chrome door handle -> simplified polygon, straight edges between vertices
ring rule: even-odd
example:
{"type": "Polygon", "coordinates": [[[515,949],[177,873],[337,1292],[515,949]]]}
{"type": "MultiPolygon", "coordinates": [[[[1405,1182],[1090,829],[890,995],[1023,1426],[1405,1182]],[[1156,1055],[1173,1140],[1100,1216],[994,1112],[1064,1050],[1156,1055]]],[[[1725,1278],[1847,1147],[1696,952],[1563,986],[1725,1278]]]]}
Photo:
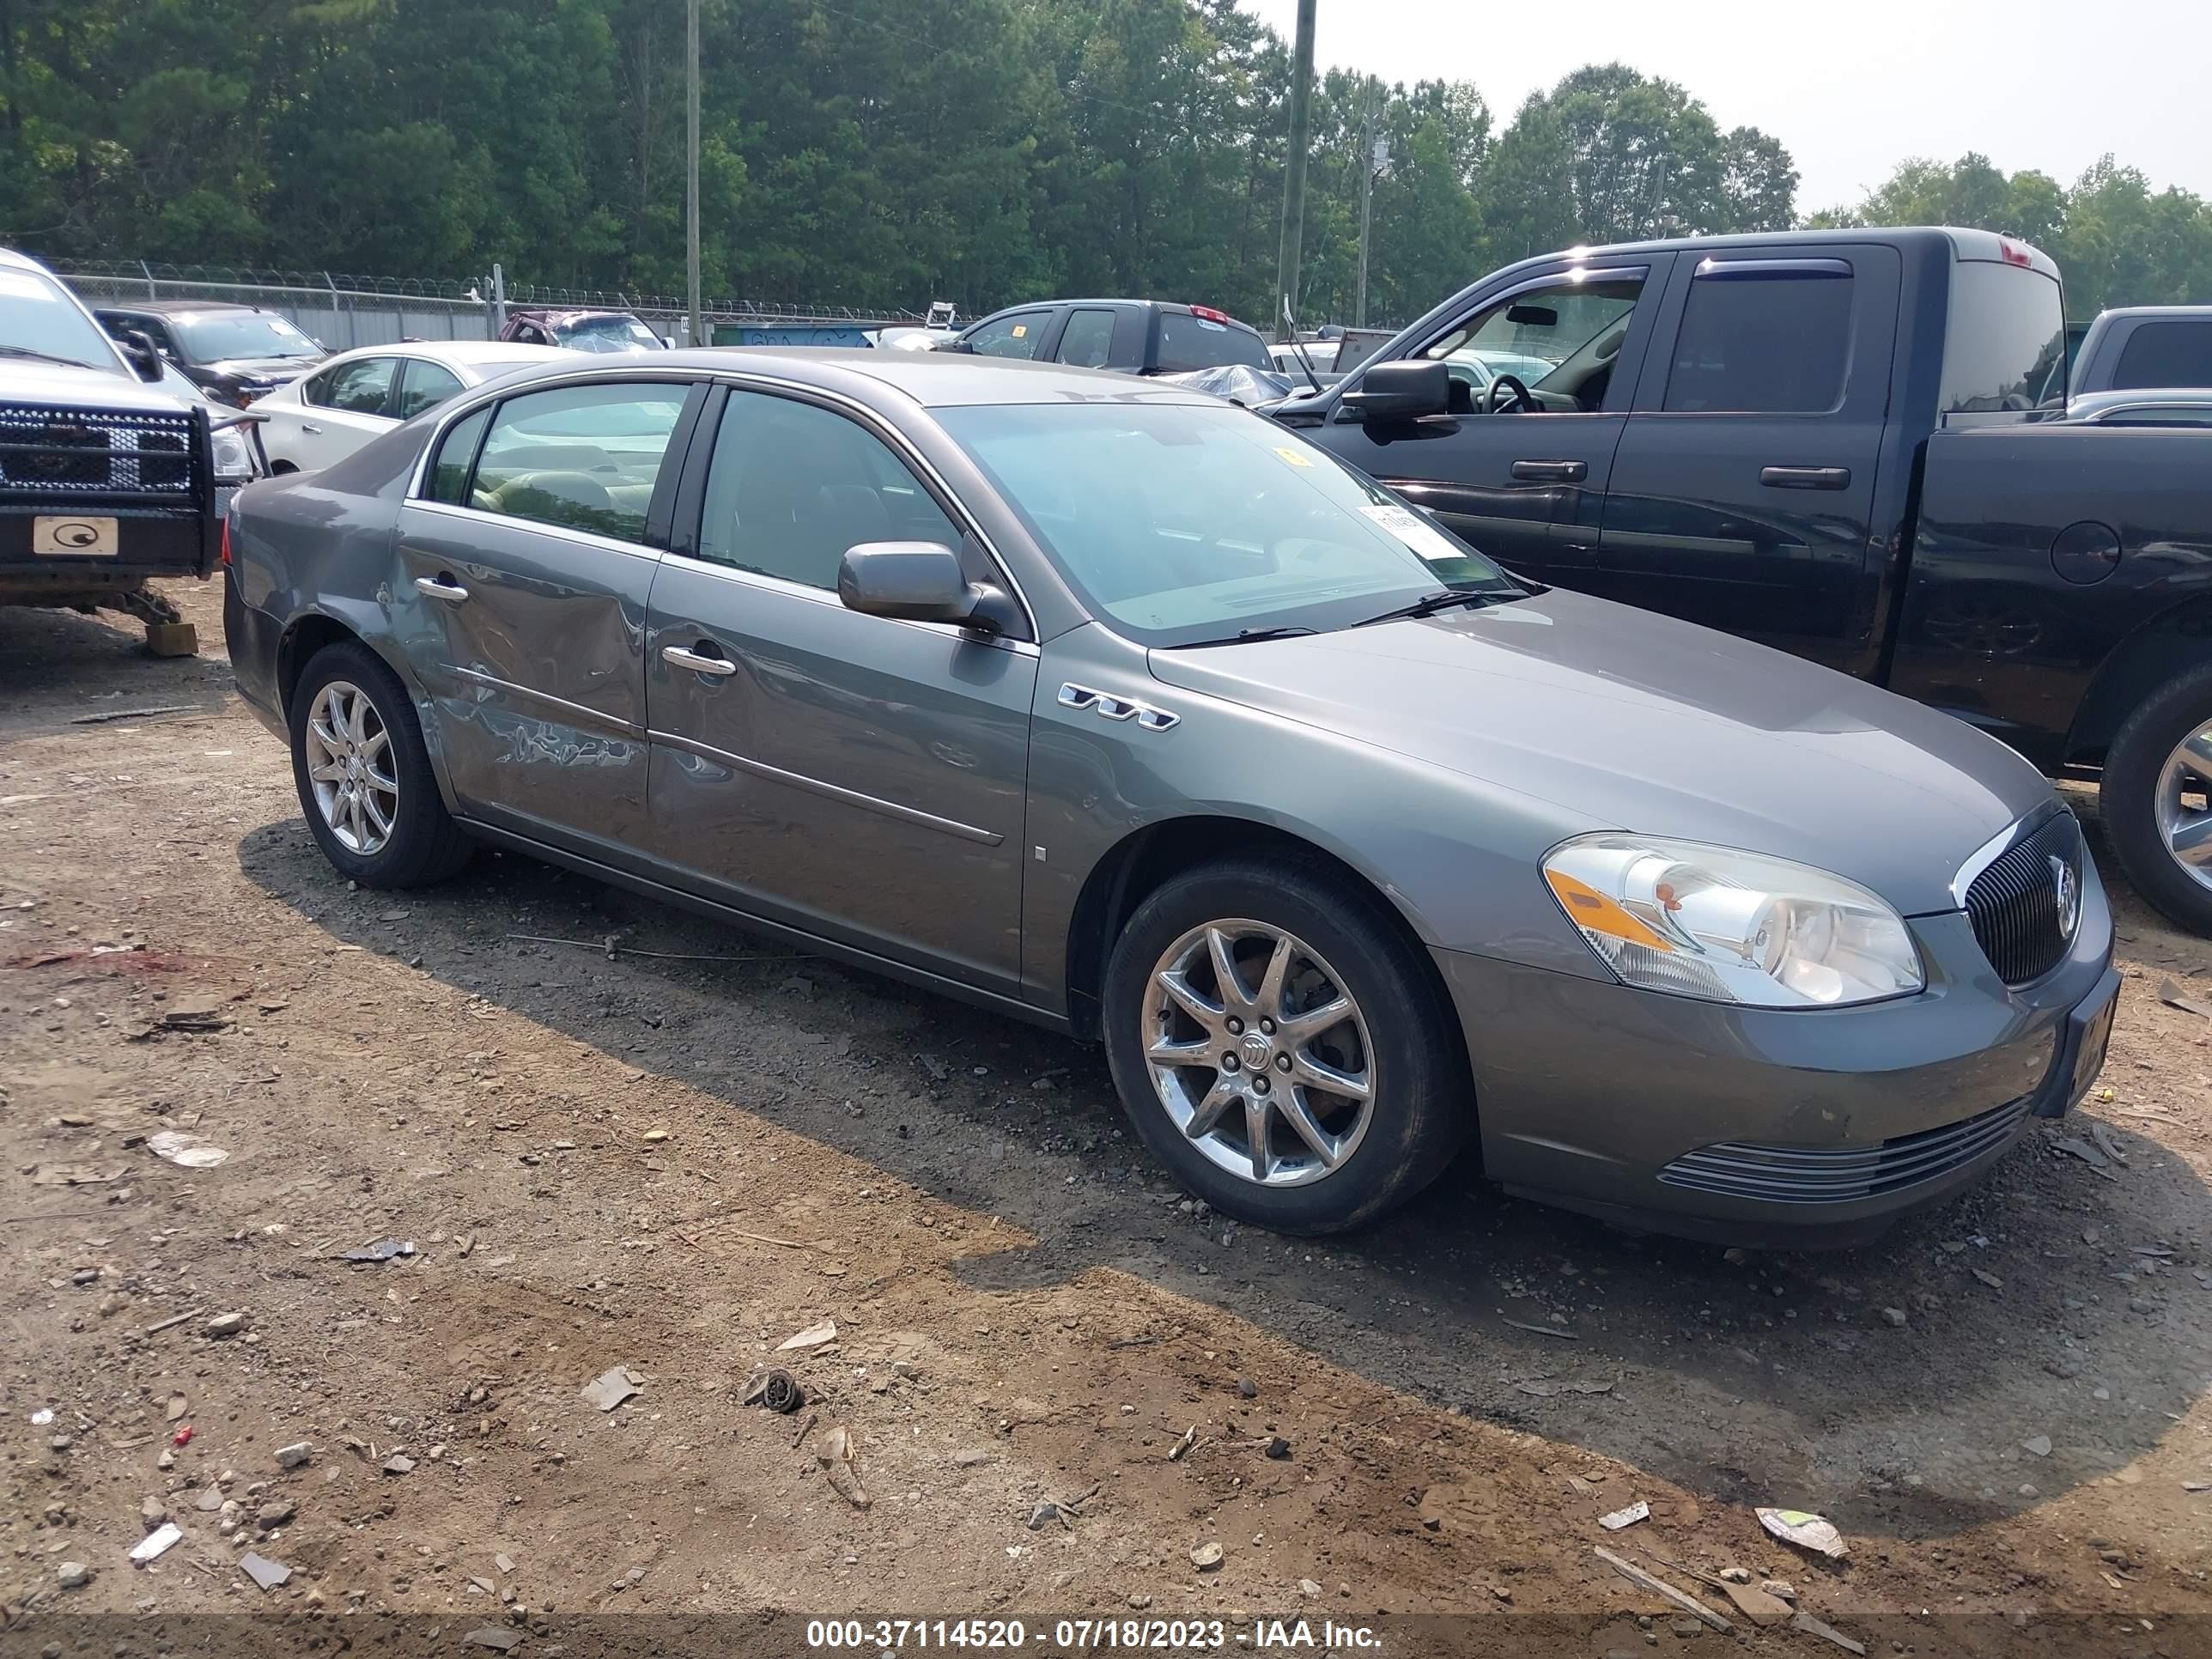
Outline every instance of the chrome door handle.
{"type": "Polygon", "coordinates": [[[307,434],[319,435],[323,433],[324,428],[319,425],[303,421],[301,424],[302,431],[307,434]]]}
{"type": "Polygon", "coordinates": [[[447,576],[442,574],[435,577],[417,577],[415,582],[417,590],[426,596],[453,604],[462,603],[470,598],[469,591],[447,576]]]}
{"type": "Polygon", "coordinates": [[[666,646],[662,652],[663,659],[673,666],[720,678],[731,676],[736,672],[736,664],[720,657],[704,655],[679,646],[666,646]]]}

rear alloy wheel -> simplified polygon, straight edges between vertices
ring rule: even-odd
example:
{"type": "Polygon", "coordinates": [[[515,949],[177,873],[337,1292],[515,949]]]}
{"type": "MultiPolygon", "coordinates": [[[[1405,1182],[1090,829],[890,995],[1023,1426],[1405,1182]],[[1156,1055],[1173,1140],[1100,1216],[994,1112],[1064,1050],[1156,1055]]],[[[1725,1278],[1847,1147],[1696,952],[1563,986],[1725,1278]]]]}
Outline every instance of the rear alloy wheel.
{"type": "Polygon", "coordinates": [[[444,807],[413,708],[398,678],[374,652],[356,641],[326,646],[308,662],[289,701],[294,769],[298,794],[311,831],[331,863],[343,875],[373,888],[404,888],[430,884],[455,872],[470,856],[471,842],[444,807]]]}
{"type": "Polygon", "coordinates": [[[2200,933],[2212,934],[2212,666],[2176,678],[2153,694],[2118,730],[2108,752],[2100,787],[2100,816],[2118,859],[2139,895],[2172,920],[2200,933]]]}
{"type": "Polygon", "coordinates": [[[1170,880],[1144,901],[1121,934],[1108,967],[1104,1008],[1109,1062],[1125,1107],[1146,1145],[1216,1211],[1288,1233],[1321,1233],[1355,1225],[1404,1200],[1443,1170],[1473,1121],[1473,1102],[1450,1007],[1413,944],[1372,896],[1322,866],[1288,862],[1207,866],[1170,880]]]}

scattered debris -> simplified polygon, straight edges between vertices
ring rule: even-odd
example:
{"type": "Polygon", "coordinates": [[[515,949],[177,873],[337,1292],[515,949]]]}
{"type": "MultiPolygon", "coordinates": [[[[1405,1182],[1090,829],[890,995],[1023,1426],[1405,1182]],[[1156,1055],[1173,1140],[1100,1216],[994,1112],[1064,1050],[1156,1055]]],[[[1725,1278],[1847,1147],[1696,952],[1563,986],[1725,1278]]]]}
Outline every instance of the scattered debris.
{"type": "Polygon", "coordinates": [[[514,1570],[514,1562],[504,1553],[495,1553],[494,1560],[495,1565],[501,1574],[511,1574],[514,1570]]]}
{"type": "Polygon", "coordinates": [[[2052,1450],[2052,1443],[2048,1436],[2039,1435],[2021,1442],[2022,1449],[2036,1457],[2047,1457],[2052,1450]]]}
{"type": "Polygon", "coordinates": [[[2113,1172],[2105,1154],[2079,1137],[2069,1136],[2053,1140],[2051,1144],[2054,1151],[2069,1154],[2088,1164],[2090,1168],[2106,1179],[2117,1181],[2118,1177],[2113,1172]]]}
{"type": "Polygon", "coordinates": [[[65,1560],[58,1565],[55,1575],[61,1589],[70,1589],[81,1588],[90,1582],[92,1576],[91,1571],[85,1564],[71,1560],[65,1560]]]}
{"type": "Polygon", "coordinates": [[[1046,1525],[1056,1521],[1066,1529],[1072,1529],[1073,1522],[1068,1514],[1058,1502],[1048,1499],[1037,1504],[1032,1509],[1026,1523],[1029,1530],[1035,1531],[1040,1530],[1046,1525]]]}
{"type": "Polygon", "coordinates": [[[164,1419],[167,1422],[173,1423],[182,1419],[189,1408],[187,1398],[182,1395],[172,1395],[167,1401],[164,1409],[164,1419]]]}
{"type": "Polygon", "coordinates": [[[2162,979],[2158,988],[2159,998],[2164,1003],[2177,1009],[2212,1019],[2212,1005],[2185,994],[2172,979],[2162,979]]]}
{"type": "Polygon", "coordinates": [[[665,1141],[669,1139],[670,1131],[664,1127],[655,1127],[645,1131],[641,1137],[642,1140],[648,1143],[656,1143],[665,1141]]]}
{"type": "Polygon", "coordinates": [[[2098,1146],[2112,1163],[2124,1168],[2128,1166],[2129,1160],[2113,1133],[2106,1124],[2091,1119],[2088,1126],[2093,1139],[2098,1146]]]}
{"type": "Polygon", "coordinates": [[[864,1510],[871,1507],[871,1500],[862,1485],[854,1461],[854,1448],[851,1435],[842,1425],[834,1425],[824,1431],[816,1443],[817,1461],[826,1469],[830,1486],[854,1507],[864,1510]]]}
{"type": "Polygon", "coordinates": [[[1648,1518],[1651,1513],[1649,1504],[1645,1500],[1638,1500],[1630,1504],[1599,1517],[1599,1525],[1610,1531],[1617,1531],[1648,1518]]]}
{"type": "Polygon", "coordinates": [[[1248,1375],[1238,1378],[1237,1387],[1240,1396],[1246,1400],[1252,1400],[1257,1397],[1259,1390],[1256,1380],[1248,1375]]]}
{"type": "Polygon", "coordinates": [[[1307,1578],[1301,1578],[1297,1584],[1301,1595],[1309,1598],[1319,1597],[1322,1593],[1322,1586],[1316,1581],[1307,1578]]]}
{"type": "Polygon", "coordinates": [[[53,1422],[54,1413],[51,1407],[42,1407],[31,1413],[28,1420],[33,1426],[43,1426],[53,1422]]]}
{"type": "Polygon", "coordinates": [[[1785,1601],[1749,1583],[1728,1581],[1718,1586],[1741,1614],[1757,1627],[1768,1628],[1788,1621],[1791,1616],[1791,1607],[1785,1601]]]}
{"type": "Polygon", "coordinates": [[[1790,1622],[1792,1628],[1821,1638],[1855,1655],[1863,1656],[1866,1651],[1865,1644],[1846,1636],[1802,1610],[1796,1613],[1790,1622]]]}
{"type": "Polygon", "coordinates": [[[496,1626],[486,1625],[470,1631],[461,1639],[464,1644],[471,1644],[492,1649],[504,1653],[512,1650],[521,1641],[523,1633],[520,1630],[496,1626]]]}
{"type": "Polygon", "coordinates": [[[1291,1458],[1292,1449],[1290,1442],[1283,1437],[1277,1436],[1271,1438],[1265,1448],[1265,1455],[1269,1460],[1285,1461],[1291,1458]]]}
{"type": "Polygon", "coordinates": [[[203,1307],[195,1307],[147,1327],[144,1334],[149,1336],[157,1334],[185,1323],[204,1311],[203,1307]]]}
{"type": "Polygon", "coordinates": [[[250,1551],[240,1558],[238,1565],[264,1592],[281,1587],[291,1576],[291,1569],[282,1564],[250,1551]]]}
{"type": "Polygon", "coordinates": [[[1887,1324],[1894,1328],[1905,1328],[1909,1322],[1905,1310],[1901,1308],[1891,1306],[1881,1309],[1881,1316],[1887,1324]]]}
{"type": "Polygon", "coordinates": [[[42,1187],[71,1187],[112,1183],[127,1174],[127,1166],[118,1165],[108,1171],[88,1164],[41,1164],[33,1169],[31,1177],[32,1185],[42,1187]]]}
{"type": "Polygon", "coordinates": [[[72,717],[68,723],[75,726],[88,726],[178,714],[198,712],[194,705],[161,705],[138,708],[103,711],[72,717]]]}
{"type": "Polygon", "coordinates": [[[274,1454],[275,1459],[280,1467],[286,1469],[296,1468],[309,1462],[312,1454],[311,1443],[301,1442],[277,1449],[274,1454]]]}
{"type": "Polygon", "coordinates": [[[193,1133],[164,1129],[148,1137],[145,1143],[149,1149],[165,1160],[182,1167],[198,1169],[213,1168],[225,1162],[229,1155],[228,1151],[193,1133]]]}
{"type": "Polygon", "coordinates": [[[1972,1277],[1989,1288],[1995,1290],[2002,1290],[2004,1281],[1997,1275],[1978,1266],[1970,1269],[1972,1277]]]}
{"type": "Polygon", "coordinates": [[[762,1406],[774,1413],[787,1415],[796,1412],[806,1401],[804,1389],[790,1372],[780,1368],[759,1368],[746,1380],[740,1403],[762,1406]]]}
{"type": "Polygon", "coordinates": [[[1577,1334],[1565,1328],[1523,1322],[1508,1317],[1502,1320],[1509,1327],[1533,1334],[1543,1334],[1565,1340],[1579,1340],[1577,1334]]]}
{"type": "Polygon", "coordinates": [[[296,1504],[289,1498],[280,1498],[264,1504],[255,1515],[256,1524],[263,1530],[272,1530],[290,1522],[296,1513],[296,1504]]]}
{"type": "Polygon", "coordinates": [[[129,1558],[132,1562],[143,1565],[156,1559],[179,1541],[183,1535],[175,1522],[166,1522],[148,1534],[129,1552],[129,1558]]]}
{"type": "Polygon", "coordinates": [[[1218,1542],[1209,1540],[1189,1550],[1189,1558],[1194,1567],[1202,1572],[1216,1571],[1222,1565],[1224,1559],[1224,1548],[1218,1542]]]}
{"type": "Polygon", "coordinates": [[[838,1333],[834,1321],[825,1321],[793,1334],[777,1346],[775,1352],[783,1352],[809,1350],[824,1346],[836,1340],[838,1333]]]}
{"type": "Polygon", "coordinates": [[[189,1444],[194,1435],[194,1427],[191,1423],[187,1423],[181,1425],[175,1432],[172,1438],[172,1446],[180,1449],[189,1444]]]}
{"type": "Polygon", "coordinates": [[[1729,1566],[1722,1569],[1717,1577],[1723,1584],[1748,1585],[1752,1583],[1753,1576],[1749,1570],[1738,1566],[1729,1566]]]}
{"type": "Polygon", "coordinates": [[[1593,1553],[1626,1578],[1644,1589],[1660,1595],[1720,1632],[1734,1634],[1734,1626],[1729,1620],[1689,1595],[1603,1547],[1595,1547],[1593,1553]]]}
{"type": "Polygon", "coordinates": [[[617,1366],[608,1370],[583,1387],[580,1392],[585,1401],[604,1413],[611,1413],[638,1392],[643,1380],[625,1367],[617,1366]]]}
{"type": "Polygon", "coordinates": [[[963,1468],[975,1468],[995,1461],[995,1454],[983,1448],[965,1448],[955,1453],[952,1460],[956,1467],[963,1468]]]}
{"type": "Polygon", "coordinates": [[[1194,1424],[1169,1451],[1168,1459],[1171,1462],[1179,1462],[1194,1447],[1197,1426],[1194,1424]]]}
{"type": "Polygon", "coordinates": [[[1764,1592],[1786,1602],[1794,1603],[1797,1598],[1796,1589],[1789,1581],[1776,1579],[1765,1579],[1761,1581],[1759,1587],[1764,1592]]]}
{"type": "Polygon", "coordinates": [[[386,1261],[399,1257],[415,1255],[416,1247],[413,1242],[387,1237],[366,1245],[348,1249],[343,1253],[343,1259],[350,1262],[368,1263],[386,1261]]]}
{"type": "Polygon", "coordinates": [[[1824,1517],[1810,1512],[1760,1507],[1755,1511],[1763,1527],[1771,1535],[1798,1547],[1838,1560],[1848,1555],[1848,1546],[1836,1528],[1824,1517]]]}
{"type": "Polygon", "coordinates": [[[395,1454],[384,1462],[381,1467],[382,1473],[395,1476],[404,1476],[412,1472],[416,1466],[415,1461],[404,1454],[395,1454]]]}
{"type": "Polygon", "coordinates": [[[209,1321],[204,1328],[208,1336],[215,1338],[226,1338],[237,1334],[245,1329],[247,1316],[242,1312],[235,1311],[217,1316],[209,1321]]]}

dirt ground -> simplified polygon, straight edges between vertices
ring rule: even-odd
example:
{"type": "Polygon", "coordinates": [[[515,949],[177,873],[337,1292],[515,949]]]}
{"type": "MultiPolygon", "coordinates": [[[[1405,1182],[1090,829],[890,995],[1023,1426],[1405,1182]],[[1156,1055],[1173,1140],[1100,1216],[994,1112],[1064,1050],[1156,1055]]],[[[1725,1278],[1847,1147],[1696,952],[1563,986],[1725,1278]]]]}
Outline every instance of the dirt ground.
{"type": "MultiPolygon", "coordinates": [[[[2212,943],[2179,934],[2118,890],[2127,986],[2102,1093],[2063,1126],[2039,1127],[1974,1192],[1855,1254],[1771,1255],[1642,1239],[1500,1197],[1469,1164],[1382,1228],[1331,1243],[1284,1240],[1197,1213],[1133,1143],[1095,1051],[763,943],[516,857],[486,855],[447,887],[398,896],[347,889],[306,834],[283,753],[230,693],[216,587],[185,587],[201,655],[158,662],[123,620],[0,610],[0,1247],[3,1641],[108,1651],[88,1613],[138,1633],[217,1612],[288,1609],[343,1632],[392,1613],[441,1651],[489,1626],[526,1654],[574,1651],[605,1614],[1102,1615],[1250,1619],[1445,1615],[1385,1645],[1497,1643],[1601,1655],[1733,1640],[1760,1650],[1837,1651],[1816,1632],[1755,1628],[1702,1573],[1789,1580],[1806,1612],[1875,1651],[1984,1651],[2065,1631],[2100,1652],[2201,1650],[2212,1568],[2212,1020],[2160,1002],[2161,981],[2212,1003],[2212,943]],[[1850,1543],[1838,1565],[1761,1534],[1755,1504],[1819,1510],[1850,1543]],[[1713,1632],[1593,1555],[1599,1545],[1698,1597],[1734,1626],[1713,1632]],[[739,1402],[750,1372],[784,1363],[809,1395],[795,1417],[739,1402]],[[225,1149],[218,1168],[167,1163],[144,1140],[167,1127],[225,1149]],[[164,1514],[184,1538],[149,1565],[125,1555],[164,1514]],[[603,1412],[580,1391],[612,1367],[631,1397],[603,1412]],[[250,1550],[291,1571],[266,1593],[239,1565],[250,1550]],[[364,1265],[342,1253],[390,1237],[414,1253],[364,1265]],[[1650,1516],[1612,1533],[1597,1518],[1640,1499],[1650,1516]],[[787,1338],[831,1322],[834,1340],[780,1354],[787,1338]],[[842,1428],[854,1462],[825,1468],[824,1434],[842,1428]]],[[[723,1653],[802,1651],[795,1627],[764,1625],[723,1653]]]]}

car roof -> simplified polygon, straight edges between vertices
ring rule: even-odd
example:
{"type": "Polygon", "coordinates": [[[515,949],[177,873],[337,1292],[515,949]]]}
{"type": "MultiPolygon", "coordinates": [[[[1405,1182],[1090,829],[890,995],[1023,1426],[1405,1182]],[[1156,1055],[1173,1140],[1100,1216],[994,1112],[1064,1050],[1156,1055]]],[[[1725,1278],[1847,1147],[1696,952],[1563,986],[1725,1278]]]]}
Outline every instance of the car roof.
{"type": "Polygon", "coordinates": [[[2202,320],[2212,318],[2212,306],[2143,306],[2109,307],[2100,313],[2100,318],[2124,319],[2148,319],[2178,320],[2202,320]]]}
{"type": "Polygon", "coordinates": [[[574,361],[577,354],[560,348],[514,342],[459,339],[455,340],[414,340],[381,343],[352,348],[335,355],[325,362],[374,356],[406,355],[441,362],[456,362],[471,364],[512,362],[517,364],[574,361]]]}
{"type": "MultiPolygon", "coordinates": [[[[618,376],[626,367],[659,378],[685,370],[708,374],[746,374],[877,402],[885,390],[925,408],[1066,403],[1206,405],[1220,400],[1185,387],[1109,371],[1019,360],[852,348],[720,347],[690,349],[601,358],[580,365],[574,353],[561,353],[570,374],[584,370],[618,376]]],[[[527,375],[505,380],[509,389],[529,383],[527,375]]],[[[563,371],[549,362],[544,375],[551,379],[563,371]]]]}
{"type": "MultiPolygon", "coordinates": [[[[1091,296],[1088,297],[1058,297],[1004,307],[966,325],[969,329],[1003,315],[1060,307],[1118,307],[1156,310],[1192,314],[1198,309],[1194,302],[1174,301],[1145,298],[1091,296]]],[[[1222,312],[1219,318],[1229,325],[1256,333],[1260,332],[1255,326],[1222,312]]]]}
{"type": "Polygon", "coordinates": [[[119,312],[138,313],[173,316],[187,316],[202,313],[260,313],[264,307],[239,302],[179,299],[173,300],[151,299],[140,301],[104,301],[93,307],[96,313],[119,312]]]}

